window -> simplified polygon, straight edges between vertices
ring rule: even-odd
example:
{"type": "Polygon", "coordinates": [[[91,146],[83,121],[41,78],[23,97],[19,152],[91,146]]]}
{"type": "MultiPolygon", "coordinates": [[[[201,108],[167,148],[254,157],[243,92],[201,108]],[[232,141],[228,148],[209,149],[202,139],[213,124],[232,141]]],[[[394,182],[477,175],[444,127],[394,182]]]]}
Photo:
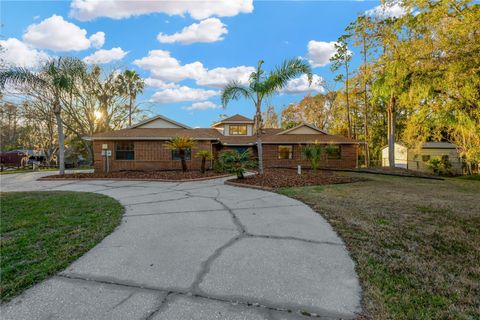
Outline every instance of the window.
{"type": "Polygon", "coordinates": [[[326,152],[328,159],[341,159],[341,146],[339,145],[332,144],[326,146],[326,152]]]}
{"type": "Polygon", "coordinates": [[[230,125],[229,128],[229,135],[247,135],[247,126],[245,125],[230,125]]]}
{"type": "Polygon", "coordinates": [[[116,145],[115,156],[116,160],[135,160],[134,149],[134,143],[132,142],[117,142],[116,145]]]}
{"type": "Polygon", "coordinates": [[[430,155],[422,155],[422,161],[424,162],[428,162],[430,159],[430,155]]]}
{"type": "MultiPolygon", "coordinates": [[[[180,160],[179,150],[178,149],[176,150],[172,150],[172,160],[180,160]]],[[[185,159],[187,160],[191,160],[191,149],[186,149],[185,152],[185,159]]]]}
{"type": "Polygon", "coordinates": [[[293,155],[293,146],[289,145],[281,145],[279,146],[278,147],[278,159],[292,159],[293,155]]]}
{"type": "Polygon", "coordinates": [[[248,150],[248,147],[233,147],[234,150],[240,154],[241,154],[248,150]]]}

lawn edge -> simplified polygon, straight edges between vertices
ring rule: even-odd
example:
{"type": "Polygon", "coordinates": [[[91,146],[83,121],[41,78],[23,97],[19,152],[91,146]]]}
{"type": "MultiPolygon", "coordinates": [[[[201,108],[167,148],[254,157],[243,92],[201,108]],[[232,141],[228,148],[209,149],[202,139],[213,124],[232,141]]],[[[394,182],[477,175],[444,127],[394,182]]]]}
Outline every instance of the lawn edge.
{"type": "Polygon", "coordinates": [[[142,179],[138,178],[134,179],[126,178],[52,178],[49,176],[37,178],[38,181],[96,181],[100,180],[117,181],[137,181],[160,182],[190,182],[210,180],[218,179],[222,178],[231,177],[231,174],[221,175],[208,177],[189,179],[142,179]]]}

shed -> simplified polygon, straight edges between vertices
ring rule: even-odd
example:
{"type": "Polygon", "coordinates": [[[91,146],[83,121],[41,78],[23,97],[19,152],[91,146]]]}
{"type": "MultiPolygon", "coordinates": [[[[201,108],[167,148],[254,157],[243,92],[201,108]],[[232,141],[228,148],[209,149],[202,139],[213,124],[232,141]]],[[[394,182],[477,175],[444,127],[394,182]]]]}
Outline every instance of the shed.
{"type": "MultiPolygon", "coordinates": [[[[428,142],[423,144],[419,149],[409,148],[403,144],[399,143],[395,143],[395,167],[397,167],[424,172],[431,172],[431,171],[428,165],[429,160],[436,157],[449,161],[452,166],[450,170],[455,174],[462,174],[463,171],[461,158],[457,150],[457,146],[454,144],[446,142],[428,142]]],[[[389,166],[388,154],[389,150],[388,146],[385,146],[382,150],[382,166],[389,166]]]]}

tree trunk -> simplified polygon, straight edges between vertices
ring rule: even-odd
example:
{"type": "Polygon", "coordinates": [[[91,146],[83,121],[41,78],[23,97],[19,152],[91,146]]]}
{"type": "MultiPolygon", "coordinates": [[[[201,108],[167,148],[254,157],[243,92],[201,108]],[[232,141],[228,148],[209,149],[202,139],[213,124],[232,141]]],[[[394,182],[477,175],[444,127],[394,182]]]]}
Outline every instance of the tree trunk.
{"type": "Polygon", "coordinates": [[[95,165],[94,164],[93,151],[93,143],[91,142],[85,141],[85,145],[88,155],[88,159],[91,166],[95,165]]]}
{"type": "Polygon", "coordinates": [[[395,114],[395,110],[396,98],[392,95],[387,109],[388,115],[388,139],[389,155],[388,153],[389,159],[389,167],[394,169],[395,165],[395,121],[396,123],[395,114]]]}
{"type": "Polygon", "coordinates": [[[202,157],[201,168],[201,172],[204,173],[205,173],[206,169],[205,171],[206,163],[206,157],[202,157]]]}
{"type": "Polygon", "coordinates": [[[346,60],[345,62],[346,76],[346,80],[345,84],[346,88],[346,100],[347,116],[348,134],[348,138],[351,138],[352,136],[352,131],[350,115],[349,93],[349,74],[348,63],[346,60]]]}
{"type": "Polygon", "coordinates": [[[257,143],[258,161],[258,169],[260,174],[263,174],[264,170],[263,169],[263,149],[261,139],[261,114],[259,111],[258,105],[257,107],[257,111],[255,117],[255,122],[257,139],[257,143]]]}
{"type": "Polygon", "coordinates": [[[185,157],[185,151],[184,149],[180,149],[179,151],[179,155],[181,159],[182,171],[185,172],[186,172],[188,168],[187,169],[187,165],[185,157]]]}
{"type": "Polygon", "coordinates": [[[65,160],[64,162],[65,153],[64,138],[63,125],[61,117],[61,111],[59,107],[55,107],[55,112],[54,112],[57,124],[58,140],[59,149],[58,150],[58,156],[59,174],[64,174],[65,172],[65,160]]]}
{"type": "Polygon", "coordinates": [[[369,140],[368,123],[368,117],[369,107],[367,89],[367,49],[365,35],[363,38],[363,42],[364,74],[364,126],[365,154],[365,163],[366,167],[369,167],[370,163],[369,145],[368,144],[369,140]]]}
{"type": "Polygon", "coordinates": [[[129,128],[132,124],[132,98],[130,98],[129,103],[129,128]]]}

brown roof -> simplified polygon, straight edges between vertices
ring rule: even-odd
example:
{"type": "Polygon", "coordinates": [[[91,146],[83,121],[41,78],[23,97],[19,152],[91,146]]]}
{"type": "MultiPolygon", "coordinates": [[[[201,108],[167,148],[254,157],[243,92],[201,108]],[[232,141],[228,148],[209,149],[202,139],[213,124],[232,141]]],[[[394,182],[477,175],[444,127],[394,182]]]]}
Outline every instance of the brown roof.
{"type": "Polygon", "coordinates": [[[213,125],[217,125],[223,123],[232,123],[236,122],[243,123],[247,122],[248,123],[253,123],[255,122],[251,119],[246,117],[239,114],[234,114],[236,115],[231,116],[220,121],[213,125]]]}
{"type": "MultiPolygon", "coordinates": [[[[225,136],[215,128],[198,128],[194,129],[174,128],[132,128],[94,134],[90,139],[95,140],[168,140],[176,136],[190,137],[196,140],[204,140],[219,141],[223,144],[228,145],[254,145],[256,142],[256,135],[250,136],[225,136]]],[[[285,130],[281,129],[266,128],[262,130],[262,142],[266,144],[296,144],[315,143],[350,144],[358,142],[343,136],[324,134],[277,134],[285,130]]]]}
{"type": "Polygon", "coordinates": [[[354,140],[343,136],[324,134],[319,134],[281,134],[283,135],[274,134],[266,135],[262,140],[263,143],[268,144],[270,143],[275,144],[279,144],[283,143],[287,144],[320,143],[345,144],[353,144],[358,142],[354,140]]]}
{"type": "Polygon", "coordinates": [[[190,137],[197,140],[217,140],[221,134],[216,129],[206,128],[191,129],[177,128],[133,128],[129,129],[124,129],[107,132],[97,133],[92,136],[92,140],[119,139],[135,139],[140,140],[144,139],[149,140],[149,139],[156,140],[168,140],[173,137],[177,136],[190,137]]]}
{"type": "Polygon", "coordinates": [[[250,136],[223,136],[223,134],[220,138],[220,142],[223,144],[228,145],[252,145],[256,143],[256,135],[250,136]]]}

